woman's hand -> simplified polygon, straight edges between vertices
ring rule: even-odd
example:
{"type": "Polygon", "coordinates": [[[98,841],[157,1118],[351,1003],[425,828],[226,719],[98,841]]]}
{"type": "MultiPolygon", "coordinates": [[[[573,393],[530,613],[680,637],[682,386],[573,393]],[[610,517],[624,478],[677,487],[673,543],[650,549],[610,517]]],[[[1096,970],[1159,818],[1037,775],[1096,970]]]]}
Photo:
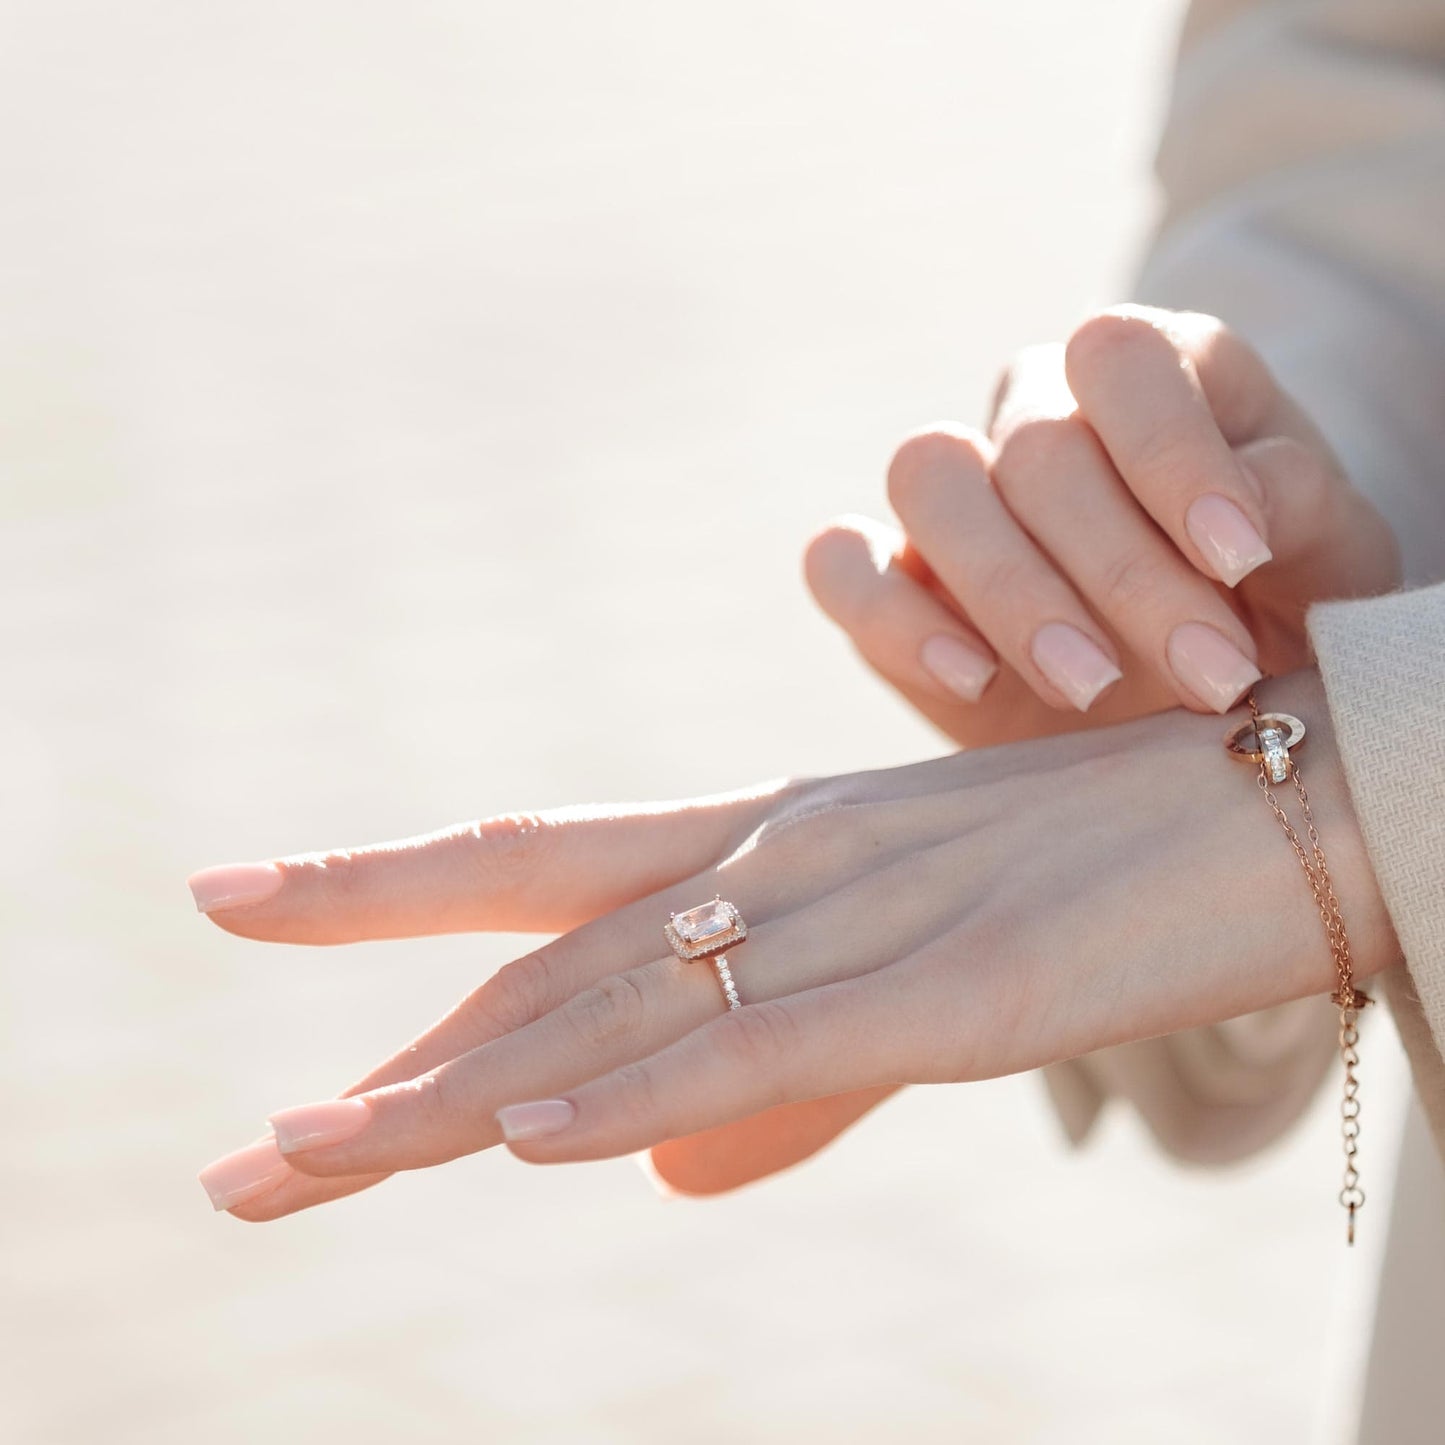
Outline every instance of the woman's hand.
{"type": "MultiPolygon", "coordinates": [[[[394,1170],[428,1166],[505,1141],[520,1159],[543,1163],[619,1156],[804,1100],[901,1084],[992,1078],[1106,1046],[1242,1014],[1333,987],[1333,968],[1309,889],[1248,771],[1223,752],[1219,720],[1176,711],[1105,731],[1041,740],[886,771],[763,786],[750,792],[668,806],[502,818],[403,844],[199,874],[193,884],[217,924],[248,937],[323,943],[465,929],[572,930],[504,968],[346,1096],[273,1116],[283,1160],[266,1140],[210,1167],[204,1176],[218,1204],[248,1219],[269,1219],[363,1187],[394,1170]],[[745,1007],[727,1012],[711,965],[683,963],[667,951],[660,929],[668,914],[717,895],[734,900],[749,923],[749,937],[728,955],[745,1007]]],[[[1363,979],[1393,960],[1392,939],[1347,802],[1317,678],[1306,672],[1261,688],[1264,703],[1299,713],[1309,724],[1306,774],[1363,979]]]]}
{"type": "Polygon", "coordinates": [[[805,569],[816,598],[879,674],[953,739],[973,747],[1119,721],[1177,705],[1218,713],[1232,706],[1261,672],[1276,676],[1308,664],[1304,609],[1319,598],[1378,594],[1399,584],[1398,548],[1382,516],[1350,484],[1323,438],[1253,349],[1213,317],[1127,306],[1091,317],[1064,344],[1031,348],[1004,374],[987,437],[958,427],[939,427],[905,441],[890,463],[888,491],[904,531],[851,518],[825,529],[810,543],[805,569]]]}
{"type": "MultiPolygon", "coordinates": [[[[1378,512],[1350,486],[1326,442],[1255,352],[1214,317],[1125,306],[1095,315],[1064,344],[1030,348],[1002,376],[987,437],[957,427],[937,428],[904,442],[890,465],[889,490],[906,532],[859,517],[822,530],[809,546],[805,569],[816,598],[878,673],[957,743],[975,747],[1103,725],[1178,705],[1201,711],[1230,706],[1260,670],[1277,675],[1307,664],[1304,609],[1319,597],[1377,594],[1399,583],[1398,548],[1378,512]]],[[[653,1150],[656,1171],[675,1186],[700,1193],[730,1187],[806,1156],[886,1096],[872,1092],[798,1105],[653,1150]]]]}

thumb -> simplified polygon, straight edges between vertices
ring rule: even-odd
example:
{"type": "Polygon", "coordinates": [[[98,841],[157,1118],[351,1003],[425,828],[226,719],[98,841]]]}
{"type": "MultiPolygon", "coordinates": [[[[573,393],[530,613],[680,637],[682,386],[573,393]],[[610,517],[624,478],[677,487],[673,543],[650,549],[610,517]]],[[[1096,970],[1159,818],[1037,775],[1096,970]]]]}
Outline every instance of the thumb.
{"type": "Polygon", "coordinates": [[[780,1105],[740,1120],[654,1145],[648,1153],[648,1172],[660,1181],[660,1191],[690,1195],[708,1195],[726,1192],[789,1167],[815,1154],[903,1085],[889,1084],[780,1105]]]}

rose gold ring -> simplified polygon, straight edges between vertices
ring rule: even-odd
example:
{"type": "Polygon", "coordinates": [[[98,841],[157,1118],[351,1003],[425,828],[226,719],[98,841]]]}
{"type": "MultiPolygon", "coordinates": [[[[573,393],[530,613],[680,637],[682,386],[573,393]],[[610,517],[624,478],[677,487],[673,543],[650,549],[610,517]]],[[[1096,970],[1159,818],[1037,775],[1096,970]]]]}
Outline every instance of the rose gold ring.
{"type": "Polygon", "coordinates": [[[1292,763],[1289,749],[1299,746],[1305,738],[1306,730],[1302,721],[1293,715],[1281,713],[1260,713],[1257,719],[1250,718],[1231,728],[1225,735],[1224,746],[1238,760],[1263,763],[1272,781],[1278,783],[1287,779],[1292,763]],[[1252,749],[1245,746],[1245,740],[1251,736],[1257,746],[1252,749]]]}
{"type": "Polygon", "coordinates": [[[735,904],[722,900],[719,894],[710,902],[671,915],[668,923],[664,925],[664,934],[673,952],[685,961],[712,960],[730,1010],[741,1008],[741,1004],[725,956],[726,951],[747,937],[747,926],[735,904]]]}

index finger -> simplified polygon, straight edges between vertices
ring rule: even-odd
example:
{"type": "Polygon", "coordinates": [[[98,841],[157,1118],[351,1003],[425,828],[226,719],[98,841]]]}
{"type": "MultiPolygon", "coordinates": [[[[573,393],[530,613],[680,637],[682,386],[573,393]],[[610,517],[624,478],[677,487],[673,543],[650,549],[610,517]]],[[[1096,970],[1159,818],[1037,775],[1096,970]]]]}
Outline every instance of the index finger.
{"type": "Polygon", "coordinates": [[[467,931],[562,932],[704,869],[752,829],[789,780],[775,780],[746,790],[666,803],[576,806],[490,817],[399,840],[201,870],[187,879],[198,908],[228,932],[263,940],[321,945],[467,931]]]}
{"type": "Polygon", "coordinates": [[[1197,570],[1232,587],[1271,558],[1261,490],[1237,458],[1232,447],[1258,435],[1278,406],[1280,393],[1261,357],[1210,317],[1126,305],[1100,313],[1077,328],[1067,345],[1064,359],[1069,388],[1133,496],[1197,570]]]}

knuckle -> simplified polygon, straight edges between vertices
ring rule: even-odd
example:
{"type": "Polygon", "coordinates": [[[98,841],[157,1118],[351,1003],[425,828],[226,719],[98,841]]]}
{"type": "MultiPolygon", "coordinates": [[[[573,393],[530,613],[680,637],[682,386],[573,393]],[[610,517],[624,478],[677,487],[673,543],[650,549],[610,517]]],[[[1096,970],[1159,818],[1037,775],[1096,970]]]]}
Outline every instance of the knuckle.
{"type": "Polygon", "coordinates": [[[549,948],[543,948],[508,963],[467,997],[462,1005],[478,1034],[498,1036],[512,1032],[534,1021],[549,1010],[557,996],[556,971],[549,948]]]}
{"type": "Polygon", "coordinates": [[[454,1072],[444,1066],[395,1087],[389,1092],[398,1103],[404,1101],[407,1115],[407,1134],[422,1138],[433,1132],[458,1110],[461,1105],[454,1072]]]}
{"type": "Polygon", "coordinates": [[[970,436],[934,427],[909,437],[894,452],[887,471],[887,491],[890,503],[900,517],[918,512],[944,489],[956,483],[960,474],[970,472],[983,476],[985,468],[978,442],[970,436]]]}
{"type": "Polygon", "coordinates": [[[1007,430],[1011,417],[1019,411],[1019,403],[1063,415],[1074,409],[1074,400],[1067,386],[1064,361],[1064,343],[1056,341],[1029,345],[1018,351],[998,379],[989,410],[989,433],[995,436],[1002,430],[1007,430]]]}
{"type": "Polygon", "coordinates": [[[773,877],[809,876],[847,866],[860,848],[870,848],[879,828],[869,819],[883,806],[869,792],[865,778],[838,777],[821,780],[795,792],[759,826],[747,841],[745,851],[762,875],[773,877]]]}
{"type": "Polygon", "coordinates": [[[1077,326],[1066,343],[1065,356],[1069,374],[1085,376],[1114,367],[1138,357],[1156,355],[1167,341],[1151,314],[1143,308],[1121,305],[1106,308],[1094,313],[1077,326]]]}
{"type": "Polygon", "coordinates": [[[566,1010],[567,1020],[586,1049],[599,1050],[618,1040],[636,1035],[643,1029],[647,1006],[646,992],[638,981],[627,972],[607,977],[578,994],[566,1010]]]}
{"type": "Polygon", "coordinates": [[[1146,551],[1130,551],[1109,558],[1101,571],[1097,585],[1099,606],[1111,613],[1131,615],[1144,608],[1155,609],[1162,596],[1166,595],[1171,573],[1158,557],[1146,551]]]}
{"type": "Polygon", "coordinates": [[[1188,347],[1191,353],[1196,356],[1206,353],[1216,346],[1248,346],[1221,318],[1211,313],[1189,310],[1162,313],[1160,328],[1188,347]]]}
{"type": "Polygon", "coordinates": [[[1041,565],[1032,555],[1011,553],[979,559],[975,580],[979,595],[994,599],[996,604],[1008,602],[1010,611],[1025,615],[1038,606],[1040,571],[1041,565]]]}
{"type": "Polygon", "coordinates": [[[555,825],[543,815],[535,813],[513,813],[477,820],[467,825],[463,833],[467,846],[467,856],[480,882],[492,889],[511,877],[528,874],[544,861],[553,841],[555,825]]]}
{"type": "Polygon", "coordinates": [[[724,1056],[754,1077],[765,1076],[769,1068],[796,1051],[800,1041],[796,1018],[782,1000],[769,1000],[732,1011],[719,1022],[718,1045],[724,1056]]]}
{"type": "Polygon", "coordinates": [[[1195,482],[1199,475],[1197,438],[1189,429],[1156,423],[1143,430],[1133,446],[1130,472],[1150,479],[1153,486],[1166,488],[1171,493],[1182,492],[1195,482]]]}
{"type": "Polygon", "coordinates": [[[1234,430],[1251,433],[1269,410],[1275,397],[1275,380],[1269,365],[1255,347],[1218,318],[1199,313],[1191,313],[1186,318],[1185,335],[1203,386],[1215,411],[1231,417],[1234,430]]]}
{"type": "Polygon", "coordinates": [[[660,1126],[666,1131],[666,1114],[662,1107],[661,1094],[652,1068],[646,1060],[636,1060],[621,1066],[613,1076],[617,1086],[615,1098],[621,1112],[630,1123],[652,1129],[660,1126]]]}
{"type": "Polygon", "coordinates": [[[1001,493],[1011,499],[1032,489],[1039,480],[1058,474],[1063,467],[1076,464],[1082,453],[1095,447],[1092,430],[1081,416],[1067,415],[1031,417],[1015,425],[1001,441],[993,469],[993,477],[1001,493]]]}

